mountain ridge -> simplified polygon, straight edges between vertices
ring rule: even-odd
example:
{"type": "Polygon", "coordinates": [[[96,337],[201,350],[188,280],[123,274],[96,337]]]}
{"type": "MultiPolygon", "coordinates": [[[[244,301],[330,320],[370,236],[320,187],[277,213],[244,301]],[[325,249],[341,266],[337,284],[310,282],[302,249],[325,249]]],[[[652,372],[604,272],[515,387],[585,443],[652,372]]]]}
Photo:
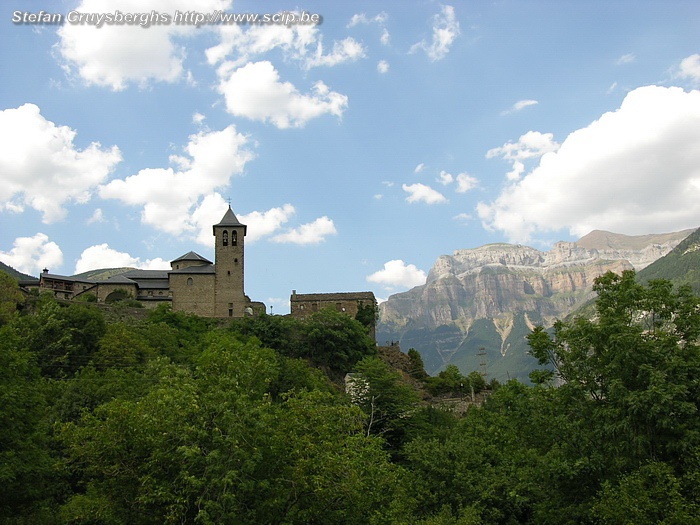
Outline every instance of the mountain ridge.
{"type": "Polygon", "coordinates": [[[380,318],[377,330],[378,340],[400,340],[403,349],[415,348],[421,353],[429,373],[436,373],[449,364],[458,364],[465,374],[483,365],[475,359],[476,353],[483,345],[488,355],[488,368],[500,374],[500,379],[511,377],[526,378],[529,370],[508,370],[498,366],[509,360],[524,368],[528,359],[525,337],[534,324],[551,325],[555,319],[563,317],[594,297],[592,287],[596,278],[608,271],[641,270],[673,250],[693,229],[679,232],[633,236],[596,231],[582,237],[583,243],[559,241],[549,251],[541,251],[529,246],[503,243],[493,243],[475,248],[457,250],[451,255],[440,255],[428,274],[425,284],[392,296],[380,306],[380,318]]]}

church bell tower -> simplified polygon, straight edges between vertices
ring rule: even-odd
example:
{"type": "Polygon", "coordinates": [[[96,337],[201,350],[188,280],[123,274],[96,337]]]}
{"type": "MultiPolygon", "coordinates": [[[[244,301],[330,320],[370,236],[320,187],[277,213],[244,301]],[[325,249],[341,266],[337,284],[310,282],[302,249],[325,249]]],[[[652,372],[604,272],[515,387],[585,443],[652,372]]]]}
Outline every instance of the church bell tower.
{"type": "Polygon", "coordinates": [[[246,234],[247,226],[240,223],[229,205],[228,209],[219,223],[212,226],[215,239],[215,263],[216,267],[214,296],[215,300],[215,309],[214,316],[219,317],[242,317],[247,304],[244,289],[244,238],[246,234]]]}

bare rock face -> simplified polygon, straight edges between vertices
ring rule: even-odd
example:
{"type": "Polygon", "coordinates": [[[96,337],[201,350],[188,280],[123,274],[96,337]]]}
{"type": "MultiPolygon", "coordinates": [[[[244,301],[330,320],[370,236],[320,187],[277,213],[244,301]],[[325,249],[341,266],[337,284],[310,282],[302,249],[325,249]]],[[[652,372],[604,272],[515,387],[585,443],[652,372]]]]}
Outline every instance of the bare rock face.
{"type": "MultiPolygon", "coordinates": [[[[557,242],[550,251],[543,252],[531,247],[501,243],[456,251],[451,255],[440,255],[428,275],[426,284],[392,296],[381,305],[378,332],[400,338],[408,331],[415,335],[416,331],[431,331],[448,326],[457,329],[466,337],[476,320],[489,320],[501,341],[500,354],[508,352],[506,342],[518,313],[527,325],[531,317],[546,326],[563,317],[593,297],[592,287],[596,278],[610,270],[617,273],[630,269],[641,269],[669,252],[694,230],[670,234],[638,236],[634,237],[596,231],[575,242],[557,242]]],[[[437,341],[443,362],[458,350],[446,348],[456,343],[453,329],[449,346],[437,341]]],[[[430,350],[418,348],[422,354],[430,350]]]]}

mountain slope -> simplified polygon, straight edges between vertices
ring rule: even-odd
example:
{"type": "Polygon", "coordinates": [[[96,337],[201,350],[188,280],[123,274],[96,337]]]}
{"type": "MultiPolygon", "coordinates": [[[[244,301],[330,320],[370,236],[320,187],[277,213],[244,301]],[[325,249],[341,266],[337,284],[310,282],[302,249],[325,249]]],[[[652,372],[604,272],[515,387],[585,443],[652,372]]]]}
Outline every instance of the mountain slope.
{"type": "Polygon", "coordinates": [[[536,362],[527,355],[528,348],[525,337],[536,323],[548,326],[594,297],[592,289],[595,278],[609,271],[618,273],[628,269],[641,269],[668,253],[692,230],[670,234],[639,236],[626,236],[603,232],[593,232],[581,239],[582,243],[559,242],[549,251],[543,252],[527,246],[499,243],[466,250],[458,250],[452,255],[440,256],[429,273],[426,284],[392,296],[380,306],[380,320],[377,330],[378,341],[399,340],[403,349],[415,348],[421,353],[428,372],[434,374],[449,364],[457,364],[463,373],[482,368],[485,359],[489,375],[500,380],[511,378],[525,379],[536,362]]]}
{"type": "Polygon", "coordinates": [[[645,283],[653,279],[668,279],[676,285],[686,284],[690,286],[696,294],[700,294],[700,229],[693,232],[670,252],[645,268],[638,273],[637,277],[640,282],[645,283]]]}
{"type": "Polygon", "coordinates": [[[10,266],[0,262],[0,270],[5,272],[17,280],[29,280],[36,279],[38,278],[23,273],[16,270],[10,266]]]}

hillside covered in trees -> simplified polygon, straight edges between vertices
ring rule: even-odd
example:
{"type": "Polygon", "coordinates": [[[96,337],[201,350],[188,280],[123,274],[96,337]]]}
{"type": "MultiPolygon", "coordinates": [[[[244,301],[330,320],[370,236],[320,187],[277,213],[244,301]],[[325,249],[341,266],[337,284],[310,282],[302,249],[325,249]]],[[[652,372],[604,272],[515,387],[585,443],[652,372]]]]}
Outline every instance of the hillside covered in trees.
{"type": "Polygon", "coordinates": [[[551,333],[538,327],[528,336],[532,354],[544,368],[531,374],[532,387],[516,381],[485,385],[478,373],[462,376],[455,366],[432,378],[425,375],[419,353],[408,351],[404,373],[381,359],[364,323],[325,309],[304,322],[283,316],[259,316],[224,323],[173,312],[164,307],[136,317],[118,305],[107,310],[88,303],[61,304],[48,296],[25,297],[10,277],[0,272],[0,514],[0,523],[13,524],[196,524],[470,524],[691,523],[700,521],[700,346],[700,300],[687,288],[674,288],[666,280],[640,285],[631,270],[620,275],[609,273],[596,280],[596,318],[558,322],[551,333]],[[489,394],[462,415],[424,394],[468,397],[483,389],[489,394]],[[350,396],[344,393],[341,384],[349,371],[356,382],[350,396]]]}

